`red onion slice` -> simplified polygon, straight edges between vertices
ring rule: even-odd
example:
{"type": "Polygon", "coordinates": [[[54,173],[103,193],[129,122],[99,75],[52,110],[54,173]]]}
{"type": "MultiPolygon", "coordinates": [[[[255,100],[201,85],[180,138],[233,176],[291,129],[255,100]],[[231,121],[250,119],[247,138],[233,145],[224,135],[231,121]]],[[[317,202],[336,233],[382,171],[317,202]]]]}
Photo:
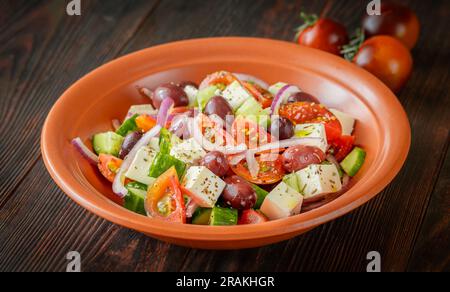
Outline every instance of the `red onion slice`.
{"type": "Polygon", "coordinates": [[[157,118],[157,124],[163,128],[164,128],[168,120],[170,111],[174,106],[174,100],[170,98],[167,98],[162,101],[157,118]]]}
{"type": "Polygon", "coordinates": [[[261,146],[254,150],[255,153],[259,153],[271,150],[275,150],[283,148],[287,148],[299,145],[303,145],[307,146],[310,145],[318,140],[322,139],[320,138],[313,138],[310,137],[306,138],[295,138],[279,141],[278,141],[261,146]]]}
{"type": "Polygon", "coordinates": [[[278,115],[281,105],[285,103],[287,98],[293,94],[297,93],[302,91],[297,87],[292,85],[287,85],[281,88],[281,89],[276,95],[274,99],[271,107],[272,115],[278,115]]]}
{"type": "Polygon", "coordinates": [[[93,153],[83,142],[81,139],[81,138],[78,137],[72,140],[72,144],[85,159],[90,163],[95,166],[97,166],[99,162],[99,160],[98,156],[93,153]]]}
{"type": "Polygon", "coordinates": [[[124,160],[117,174],[113,183],[113,192],[122,198],[126,196],[128,192],[124,185],[124,175],[131,165],[135,157],[140,149],[150,143],[150,140],[159,134],[162,128],[158,125],[157,125],[144,135],[133,148],[124,160]]]}
{"type": "Polygon", "coordinates": [[[257,178],[259,174],[260,168],[259,164],[255,157],[255,153],[252,151],[247,151],[246,156],[248,167],[250,173],[253,178],[257,178]]]}
{"type": "Polygon", "coordinates": [[[186,206],[186,217],[191,218],[192,218],[195,212],[200,206],[199,206],[192,198],[186,206]]]}
{"type": "Polygon", "coordinates": [[[254,76],[247,74],[237,73],[233,73],[233,75],[237,78],[242,81],[247,82],[253,83],[257,85],[265,90],[268,90],[270,86],[269,85],[269,84],[258,78],[254,76]]]}

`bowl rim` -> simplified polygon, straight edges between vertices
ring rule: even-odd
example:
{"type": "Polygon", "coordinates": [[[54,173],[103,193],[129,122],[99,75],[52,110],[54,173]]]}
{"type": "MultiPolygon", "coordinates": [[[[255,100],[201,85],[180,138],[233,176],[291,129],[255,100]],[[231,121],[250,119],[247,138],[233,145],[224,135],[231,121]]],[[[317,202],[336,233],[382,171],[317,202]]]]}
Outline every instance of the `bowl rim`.
{"type": "MultiPolygon", "coordinates": [[[[113,223],[147,234],[159,237],[199,241],[219,241],[252,240],[279,236],[304,230],[308,230],[335,219],[354,210],[372,199],[386,187],[400,171],[408,155],[411,144],[411,128],[405,111],[395,95],[379,80],[371,74],[360,68],[336,56],[316,50],[283,41],[257,38],[237,37],[220,37],[185,40],[169,43],[148,48],[126,55],[105,64],[84,76],[63,93],[54,105],[47,117],[41,135],[41,150],[46,168],[57,185],[74,201],[91,212],[113,223]],[[388,130],[389,136],[382,137],[388,139],[395,146],[389,149],[383,148],[374,162],[375,174],[384,166],[375,164],[378,159],[383,159],[391,162],[390,168],[380,176],[372,174],[366,178],[365,185],[357,184],[343,196],[322,207],[303,214],[258,225],[248,225],[225,227],[216,227],[167,223],[133,213],[118,205],[111,203],[98,205],[109,199],[103,199],[85,191],[81,186],[70,179],[61,175],[61,165],[57,163],[54,147],[49,141],[57,122],[54,117],[64,109],[65,104],[70,100],[73,93],[77,91],[79,85],[94,79],[99,75],[104,74],[114,67],[124,66],[134,59],[149,55],[175,51],[199,46],[212,45],[217,46],[226,46],[232,44],[255,44],[259,46],[275,47],[280,50],[300,52],[318,57],[325,60],[327,69],[333,70],[340,69],[347,71],[345,78],[356,77],[373,90],[381,92],[384,97],[384,102],[389,104],[389,110],[396,113],[398,123],[392,124],[388,130]],[[396,135],[402,138],[396,139],[396,135]]],[[[344,76],[331,75],[320,70],[320,73],[352,91],[343,80],[344,76]]]]}

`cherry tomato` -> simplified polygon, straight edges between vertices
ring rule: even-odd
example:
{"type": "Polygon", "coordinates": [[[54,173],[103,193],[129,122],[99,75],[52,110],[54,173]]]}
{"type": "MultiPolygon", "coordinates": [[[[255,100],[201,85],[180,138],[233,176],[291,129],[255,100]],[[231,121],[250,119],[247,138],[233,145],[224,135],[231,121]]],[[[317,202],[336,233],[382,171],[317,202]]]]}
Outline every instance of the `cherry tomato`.
{"type": "Polygon", "coordinates": [[[242,212],[240,216],[238,221],[238,225],[242,225],[259,224],[270,221],[260,212],[252,209],[248,210],[246,210],[242,212]]]}
{"type": "Polygon", "coordinates": [[[123,161],[111,155],[100,154],[99,156],[99,160],[98,167],[101,173],[108,181],[113,182],[115,178],[117,173],[121,166],[123,161]]]}
{"type": "Polygon", "coordinates": [[[318,123],[323,123],[326,131],[328,142],[338,138],[342,135],[342,127],[338,119],[327,109],[323,105],[314,103],[306,102],[298,102],[282,105],[279,111],[280,116],[288,119],[295,124],[318,123]]]}
{"type": "Polygon", "coordinates": [[[318,16],[302,14],[305,24],[298,29],[297,42],[302,45],[325,51],[336,55],[340,55],[341,48],[350,40],[346,29],[343,25],[332,20],[323,18],[319,20],[318,16]]]}
{"type": "Polygon", "coordinates": [[[367,37],[371,37],[379,35],[388,35],[396,38],[402,42],[406,47],[410,49],[414,48],[418,40],[420,32],[420,24],[417,15],[412,10],[405,6],[398,4],[383,1],[381,5],[381,15],[365,16],[363,19],[363,28],[367,37]]]}
{"type": "Polygon", "coordinates": [[[181,191],[177,173],[174,167],[173,167],[159,177],[155,182],[151,188],[149,188],[145,202],[145,207],[150,217],[170,222],[182,223],[186,224],[186,210],[183,196],[181,191]]]}
{"type": "Polygon", "coordinates": [[[333,149],[333,153],[337,161],[341,161],[345,159],[348,154],[353,150],[355,142],[355,137],[353,136],[341,136],[341,137],[331,142],[331,149],[333,149]]]}
{"type": "Polygon", "coordinates": [[[248,181],[258,185],[269,185],[274,184],[282,180],[285,174],[285,172],[280,154],[274,161],[263,161],[262,156],[257,157],[256,159],[259,164],[260,168],[259,174],[257,178],[253,178],[248,168],[247,162],[245,160],[240,162],[239,164],[231,167],[234,173],[248,181]]]}
{"type": "Polygon", "coordinates": [[[393,92],[397,93],[404,85],[407,81],[411,73],[413,66],[413,60],[410,51],[399,41],[393,37],[385,36],[376,36],[365,41],[354,58],[354,63],[370,72],[384,82],[393,92]]]}
{"type": "Polygon", "coordinates": [[[276,140],[273,136],[268,133],[264,128],[249,120],[241,117],[234,120],[232,127],[232,135],[238,145],[242,144],[246,144],[250,150],[258,147],[272,142],[276,140]]]}

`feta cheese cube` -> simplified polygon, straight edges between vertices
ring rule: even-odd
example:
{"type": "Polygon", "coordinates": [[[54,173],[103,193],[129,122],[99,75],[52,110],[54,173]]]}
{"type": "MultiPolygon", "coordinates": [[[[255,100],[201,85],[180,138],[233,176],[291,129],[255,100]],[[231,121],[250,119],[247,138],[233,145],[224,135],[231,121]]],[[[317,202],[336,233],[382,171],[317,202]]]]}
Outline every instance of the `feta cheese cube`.
{"type": "Polygon", "coordinates": [[[138,152],[131,165],[125,175],[129,179],[148,185],[152,185],[156,179],[150,177],[149,174],[153,161],[156,155],[156,151],[148,147],[142,147],[138,152]]]}
{"type": "Polygon", "coordinates": [[[170,155],[188,164],[194,164],[206,155],[206,153],[201,146],[197,143],[195,139],[191,138],[192,139],[182,141],[182,142],[173,146],[170,155]]]}
{"type": "Polygon", "coordinates": [[[190,167],[187,172],[183,181],[183,185],[190,193],[194,200],[200,207],[207,208],[213,208],[226,186],[226,183],[207,168],[202,166],[197,166],[193,167],[190,167]]]}
{"type": "Polygon", "coordinates": [[[228,102],[233,109],[235,111],[244,104],[245,101],[251,98],[253,98],[251,94],[237,81],[235,81],[226,88],[222,93],[222,97],[224,97],[228,102]]]}
{"type": "Polygon", "coordinates": [[[312,165],[298,172],[297,173],[299,185],[301,191],[306,198],[310,198],[319,195],[324,194],[328,194],[338,192],[342,189],[341,181],[337,167],[333,164],[329,165],[312,165]]]}
{"type": "Polygon", "coordinates": [[[295,190],[287,185],[286,183],[282,182],[266,197],[261,208],[261,212],[265,214],[270,220],[275,220],[289,217],[300,213],[303,202],[303,196],[295,190]]]}
{"type": "Polygon", "coordinates": [[[323,124],[317,123],[315,124],[301,124],[297,125],[295,129],[295,133],[296,137],[301,138],[307,138],[305,137],[314,138],[320,138],[316,141],[312,141],[308,146],[312,146],[316,147],[320,149],[325,153],[326,153],[328,149],[328,145],[325,127],[323,124]]]}
{"type": "Polygon", "coordinates": [[[330,110],[336,117],[339,121],[342,127],[343,133],[343,135],[349,136],[352,135],[356,121],[356,119],[351,116],[347,114],[334,109],[330,109],[330,110]]]}

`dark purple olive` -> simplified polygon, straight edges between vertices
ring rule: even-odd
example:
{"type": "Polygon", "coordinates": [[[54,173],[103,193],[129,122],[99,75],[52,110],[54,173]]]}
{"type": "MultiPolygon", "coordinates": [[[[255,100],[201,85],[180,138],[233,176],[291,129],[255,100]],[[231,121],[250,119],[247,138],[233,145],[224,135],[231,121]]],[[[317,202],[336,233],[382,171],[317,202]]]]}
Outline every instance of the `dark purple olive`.
{"type": "Polygon", "coordinates": [[[277,118],[276,118],[272,121],[271,128],[271,134],[275,137],[280,140],[284,140],[289,139],[293,137],[295,133],[294,124],[289,120],[285,118],[281,117],[277,118]]]}
{"type": "Polygon", "coordinates": [[[283,153],[282,158],[282,162],[284,167],[286,171],[291,173],[299,171],[313,164],[319,164],[323,162],[326,158],[324,152],[318,148],[315,147],[299,145],[300,146],[294,146],[289,148],[283,153]]]}
{"type": "Polygon", "coordinates": [[[182,88],[181,88],[174,84],[164,84],[160,86],[154,91],[153,98],[153,104],[155,108],[159,109],[163,100],[167,98],[171,98],[175,103],[175,107],[179,107],[188,106],[189,104],[189,100],[187,95],[182,88]]]}
{"type": "Polygon", "coordinates": [[[125,158],[137,143],[142,137],[144,135],[140,132],[135,132],[128,134],[125,138],[120,151],[119,156],[120,159],[125,159],[125,158]]]}
{"type": "Polygon", "coordinates": [[[183,89],[188,86],[194,87],[194,88],[198,89],[198,87],[199,87],[197,83],[190,81],[183,81],[179,83],[178,86],[183,89]]]}
{"type": "Polygon", "coordinates": [[[295,93],[290,96],[289,97],[287,101],[288,103],[303,102],[311,102],[315,103],[320,104],[320,101],[315,97],[307,93],[303,92],[297,92],[299,93],[295,93]]]}
{"type": "Polygon", "coordinates": [[[235,209],[240,210],[245,210],[253,208],[255,205],[257,200],[257,196],[255,192],[249,183],[245,180],[238,176],[232,176],[225,179],[227,185],[222,195],[224,200],[227,205],[235,209]]]}
{"type": "Polygon", "coordinates": [[[214,114],[226,121],[226,117],[229,116],[233,115],[233,111],[231,106],[230,105],[223,97],[219,96],[215,96],[207,103],[205,109],[204,113],[209,116],[214,114]]]}
{"type": "Polygon", "coordinates": [[[228,172],[230,167],[226,156],[222,153],[217,151],[214,151],[209,153],[205,156],[203,158],[200,162],[200,165],[204,166],[218,176],[221,177],[225,176],[228,172]]]}

